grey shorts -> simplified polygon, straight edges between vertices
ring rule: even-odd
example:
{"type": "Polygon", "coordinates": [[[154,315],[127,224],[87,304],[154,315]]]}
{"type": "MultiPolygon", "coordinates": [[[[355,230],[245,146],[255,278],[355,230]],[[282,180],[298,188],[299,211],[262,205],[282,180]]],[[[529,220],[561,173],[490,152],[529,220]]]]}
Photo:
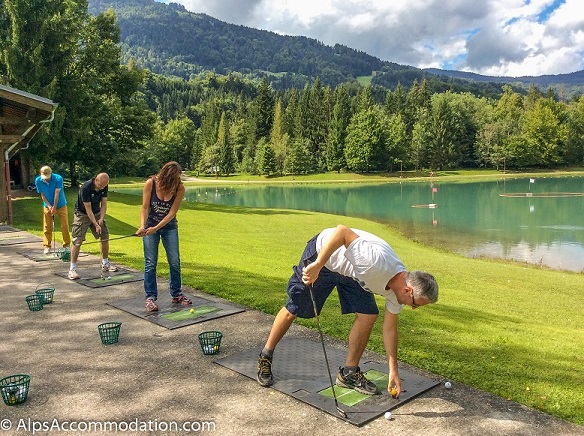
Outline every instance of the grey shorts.
{"type": "Polygon", "coordinates": [[[101,235],[97,233],[95,227],[87,215],[83,214],[75,213],[71,232],[73,244],[79,245],[85,240],[85,236],[88,230],[90,229],[95,239],[99,239],[104,240],[109,238],[109,231],[105,220],[105,218],[101,227],[101,235]]]}

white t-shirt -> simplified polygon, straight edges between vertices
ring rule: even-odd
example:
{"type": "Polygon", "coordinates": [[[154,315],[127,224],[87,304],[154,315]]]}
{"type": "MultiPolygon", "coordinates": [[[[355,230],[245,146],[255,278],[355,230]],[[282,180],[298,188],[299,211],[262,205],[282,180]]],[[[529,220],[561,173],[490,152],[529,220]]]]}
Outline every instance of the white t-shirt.
{"type": "MultiPolygon", "coordinates": [[[[360,286],[367,291],[386,297],[386,307],[392,314],[398,314],[404,306],[398,302],[394,292],[386,287],[387,283],[397,274],[406,270],[405,266],[388,244],[382,239],[368,232],[357,229],[351,229],[359,236],[347,248],[343,245],[334,252],[326,263],[325,267],[344,276],[351,277],[359,282],[360,286]]],[[[324,243],[336,229],[330,228],[322,231],[317,237],[316,246],[317,252],[320,252],[324,243]]]]}

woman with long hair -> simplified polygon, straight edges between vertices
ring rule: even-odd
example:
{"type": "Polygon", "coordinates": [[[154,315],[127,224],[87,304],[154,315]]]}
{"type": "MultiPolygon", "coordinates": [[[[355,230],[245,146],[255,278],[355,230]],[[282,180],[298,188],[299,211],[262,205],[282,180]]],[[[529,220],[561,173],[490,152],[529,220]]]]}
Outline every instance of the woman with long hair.
{"type": "Polygon", "coordinates": [[[146,308],[149,312],[158,311],[159,307],[156,302],[158,295],[156,270],[158,261],[158,251],[160,240],[165,249],[170,271],[170,292],[173,304],[187,305],[192,304],[191,300],[181,292],[181,269],[179,249],[178,226],[176,215],[184,197],[185,189],[181,179],[182,170],[177,162],[172,161],[163,165],[159,172],[145,183],[140,218],[140,227],[136,234],[143,236],[144,258],[144,287],[146,295],[146,308]]]}

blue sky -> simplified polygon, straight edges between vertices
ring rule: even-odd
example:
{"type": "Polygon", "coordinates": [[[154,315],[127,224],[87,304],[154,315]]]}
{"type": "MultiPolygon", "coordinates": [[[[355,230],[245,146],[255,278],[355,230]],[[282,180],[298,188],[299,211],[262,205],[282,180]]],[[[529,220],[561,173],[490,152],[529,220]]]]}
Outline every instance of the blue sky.
{"type": "Polygon", "coordinates": [[[430,67],[465,71],[494,76],[535,76],[568,73],[584,69],[584,15],[581,11],[583,0],[315,0],[173,0],[192,12],[205,13],[220,20],[288,35],[301,35],[314,38],[328,45],[341,44],[360,50],[384,60],[422,68],[430,67]]]}

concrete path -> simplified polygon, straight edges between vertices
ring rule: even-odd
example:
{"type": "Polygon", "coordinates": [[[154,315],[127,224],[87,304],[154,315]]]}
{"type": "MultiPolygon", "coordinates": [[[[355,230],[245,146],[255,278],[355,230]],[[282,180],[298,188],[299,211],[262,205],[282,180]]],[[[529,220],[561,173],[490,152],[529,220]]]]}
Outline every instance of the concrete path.
{"type": "MultiPolygon", "coordinates": [[[[0,324],[0,378],[21,372],[32,376],[28,400],[22,405],[10,407],[0,403],[0,435],[61,434],[109,435],[114,434],[145,434],[168,435],[217,433],[223,435],[434,435],[584,435],[584,428],[457,383],[449,391],[441,385],[394,410],[391,422],[381,417],[360,428],[354,426],[271,389],[261,388],[256,382],[213,363],[214,356],[202,355],[196,336],[204,330],[221,330],[224,336],[218,358],[264,343],[274,317],[250,309],[235,315],[173,330],[169,330],[107,305],[107,302],[143,295],[142,282],[137,282],[93,289],[54,275],[56,271],[67,269],[69,265],[59,260],[36,262],[16,253],[25,249],[40,248],[40,243],[0,246],[0,302],[2,317],[0,324]],[[52,283],[56,289],[53,302],[37,313],[28,310],[25,299],[40,283],[52,283]],[[97,324],[113,320],[123,322],[119,343],[106,346],[101,344],[97,330],[97,324]],[[174,425],[183,426],[192,431],[174,430],[174,425]]],[[[288,334],[318,339],[317,332],[295,325],[288,334]]],[[[81,265],[99,264],[98,257],[91,255],[79,259],[81,265]]],[[[221,299],[185,288],[190,293],[216,301],[221,299]]],[[[167,292],[167,281],[160,279],[160,292],[167,292]]],[[[384,357],[370,353],[367,357],[383,362],[384,357]]],[[[345,345],[337,340],[327,339],[331,345],[345,345]]],[[[442,380],[437,375],[425,374],[435,379],[442,380]]]]}

